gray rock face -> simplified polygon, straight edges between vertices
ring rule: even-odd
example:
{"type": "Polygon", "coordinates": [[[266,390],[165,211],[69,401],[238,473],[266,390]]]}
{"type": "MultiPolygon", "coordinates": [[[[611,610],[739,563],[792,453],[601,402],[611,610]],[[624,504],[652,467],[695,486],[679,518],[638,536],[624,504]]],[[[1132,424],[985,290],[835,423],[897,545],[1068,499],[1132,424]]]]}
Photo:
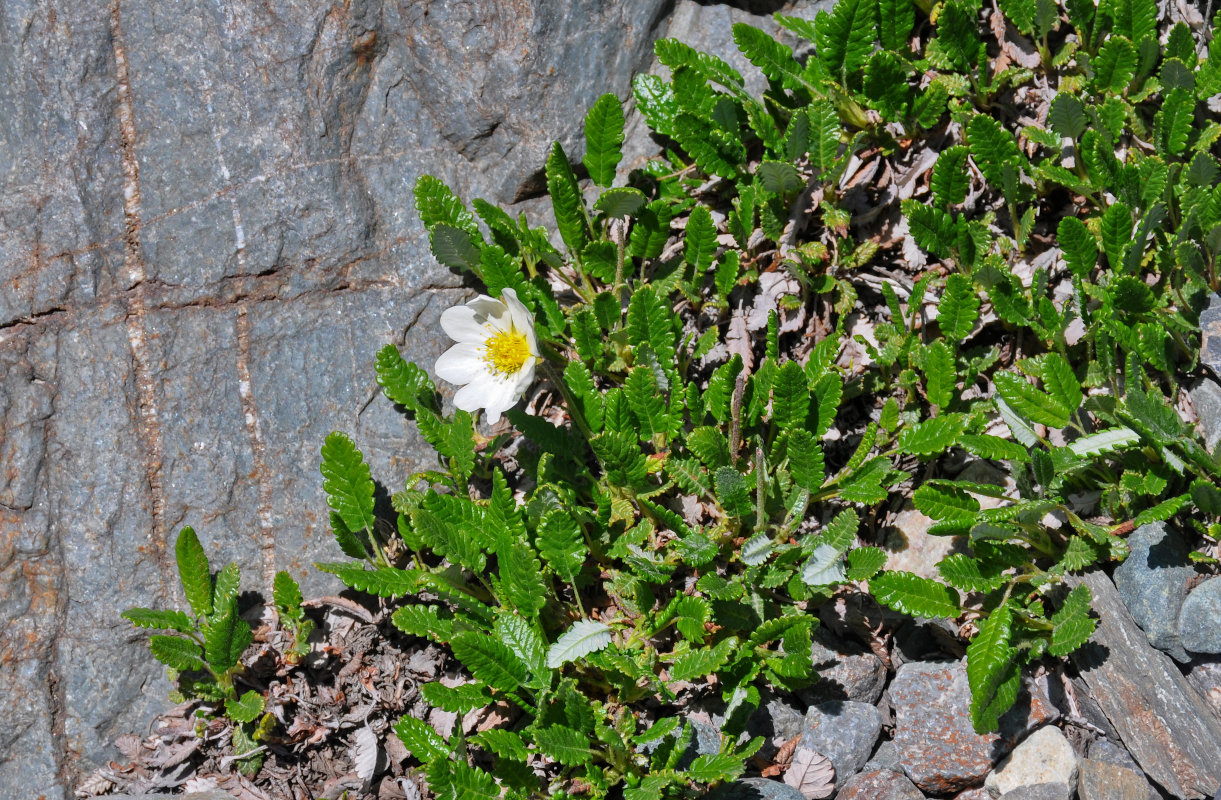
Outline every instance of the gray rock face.
{"type": "Polygon", "coordinates": [[[1183,603],[1179,619],[1179,629],[1184,649],[1192,653],[1221,654],[1221,591],[1221,580],[1212,578],[1199,585],[1189,593],[1183,603]]]}
{"type": "Polygon", "coordinates": [[[581,155],[582,115],[602,92],[628,97],[632,72],[645,67],[672,5],[661,0],[430,4],[393,0],[354,0],[350,3],[121,0],[83,3],[13,0],[0,4],[0,441],[0,697],[7,713],[0,741],[0,785],[53,800],[69,797],[75,778],[114,755],[113,736],[140,728],[166,701],[167,685],[144,640],[117,616],[127,606],[180,604],[171,548],[178,527],[193,524],[215,562],[238,561],[248,587],[266,589],[275,570],[289,569],[311,594],[335,588],[308,565],[335,558],[317,472],[319,445],[331,429],[350,432],[388,486],[432,460],[422,441],[380,396],[371,374],[374,353],[387,342],[399,343],[407,357],[427,365],[446,347],[435,320],[442,309],[465,298],[459,279],[434,263],[412,205],[411,189],[420,174],[436,174],[460,193],[504,203],[534,193],[546,150],[558,138],[574,160],[581,155]]]}
{"type": "Polygon", "coordinates": [[[835,768],[836,787],[840,787],[867,762],[881,731],[881,716],[873,705],[851,701],[830,701],[811,708],[807,712],[798,747],[810,749],[829,758],[835,768]]]}
{"type": "Polygon", "coordinates": [[[1187,549],[1176,533],[1160,522],[1140,527],[1129,536],[1130,556],[1114,571],[1115,586],[1133,618],[1145,633],[1150,644],[1182,662],[1190,660],[1183,648],[1179,631],[1179,616],[1187,590],[1187,583],[1196,573],[1187,560],[1187,549]]]}

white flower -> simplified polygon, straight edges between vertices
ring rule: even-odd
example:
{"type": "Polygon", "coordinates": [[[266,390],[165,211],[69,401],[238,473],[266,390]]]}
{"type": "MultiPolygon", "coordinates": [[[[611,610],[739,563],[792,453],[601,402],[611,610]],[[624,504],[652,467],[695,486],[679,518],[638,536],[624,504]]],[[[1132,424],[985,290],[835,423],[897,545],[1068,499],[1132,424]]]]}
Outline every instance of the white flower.
{"type": "Polygon", "coordinates": [[[513,288],[504,288],[501,301],[482,294],[464,305],[447,309],[441,314],[440,323],[446,334],[457,342],[436,361],[435,372],[440,378],[461,386],[454,398],[454,404],[459,409],[474,413],[481,408],[485,409],[489,425],[498,422],[503,412],[514,406],[532,382],[539,355],[532,315],[518,299],[513,288]]]}

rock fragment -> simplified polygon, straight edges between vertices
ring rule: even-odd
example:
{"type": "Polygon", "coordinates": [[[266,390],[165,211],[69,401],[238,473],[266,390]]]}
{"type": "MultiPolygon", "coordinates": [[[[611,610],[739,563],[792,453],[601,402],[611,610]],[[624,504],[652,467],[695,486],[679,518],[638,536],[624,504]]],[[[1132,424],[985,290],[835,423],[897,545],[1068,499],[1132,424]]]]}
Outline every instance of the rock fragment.
{"type": "Polygon", "coordinates": [[[903,775],[887,769],[879,769],[860,772],[853,776],[845,783],[836,796],[836,800],[923,800],[924,795],[910,780],[903,775]]]}
{"type": "Polygon", "coordinates": [[[1190,660],[1183,648],[1179,631],[1180,612],[1187,592],[1188,582],[1196,575],[1187,558],[1188,551],[1178,534],[1161,521],[1140,527],[1129,536],[1130,555],[1114,572],[1115,585],[1131,616],[1145,633],[1150,644],[1182,662],[1190,660]]]}
{"type": "Polygon", "coordinates": [[[1179,618],[1179,631],[1183,648],[1191,653],[1212,654],[1221,654],[1221,580],[1215,577],[1205,581],[1190,591],[1183,603],[1179,618]]]}
{"type": "Polygon", "coordinates": [[[1063,785],[1067,789],[1066,798],[1070,797],[1076,785],[1078,768],[1076,755],[1071,745],[1059,729],[1049,725],[1038,729],[1017,746],[986,778],[985,787],[995,795],[1004,795],[1019,788],[1045,784],[1063,785]]]}
{"type": "Polygon", "coordinates": [[[835,768],[836,788],[840,787],[867,762],[881,731],[881,716],[874,706],[853,701],[829,701],[808,709],[797,750],[808,749],[830,758],[835,768]]]}

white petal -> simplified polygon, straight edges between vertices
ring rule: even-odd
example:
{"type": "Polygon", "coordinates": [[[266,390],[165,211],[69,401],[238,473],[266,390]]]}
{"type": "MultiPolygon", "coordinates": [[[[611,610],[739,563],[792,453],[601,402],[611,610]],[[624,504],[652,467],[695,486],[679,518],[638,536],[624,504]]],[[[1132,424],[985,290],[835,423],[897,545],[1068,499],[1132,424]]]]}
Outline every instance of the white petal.
{"type": "Polygon", "coordinates": [[[493,383],[484,385],[485,391],[480,403],[484,406],[489,425],[497,423],[503,413],[514,406],[520,399],[524,387],[519,387],[517,381],[505,380],[500,380],[493,383]]]}
{"type": "Polygon", "coordinates": [[[454,404],[456,408],[472,413],[476,412],[483,407],[487,393],[488,385],[482,381],[469,383],[458,390],[454,397],[454,404]]]}
{"type": "Polygon", "coordinates": [[[487,319],[481,319],[474,309],[467,306],[456,306],[444,310],[440,317],[441,327],[450,338],[459,342],[483,342],[488,336],[488,331],[484,326],[487,319]]]}
{"type": "Polygon", "coordinates": [[[533,317],[525,305],[518,299],[515,290],[506,287],[501,293],[515,328],[526,336],[530,355],[538,356],[537,338],[535,334],[533,317]]]}
{"type": "Polygon", "coordinates": [[[488,378],[488,367],[482,356],[482,346],[471,342],[460,342],[450,348],[438,358],[434,370],[439,378],[454,384],[465,384],[488,378]]]}
{"type": "Polygon", "coordinates": [[[486,295],[480,295],[467,302],[466,307],[470,308],[475,311],[480,324],[488,322],[498,323],[505,320],[509,310],[504,302],[486,295]]]}

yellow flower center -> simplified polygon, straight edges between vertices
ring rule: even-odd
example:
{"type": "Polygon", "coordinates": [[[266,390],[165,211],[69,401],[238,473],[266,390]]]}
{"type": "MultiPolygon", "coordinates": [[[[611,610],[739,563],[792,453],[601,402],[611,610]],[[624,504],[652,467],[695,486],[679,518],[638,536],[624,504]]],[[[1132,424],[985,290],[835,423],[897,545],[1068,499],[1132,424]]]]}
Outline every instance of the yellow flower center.
{"type": "Polygon", "coordinates": [[[512,375],[520,371],[530,356],[529,348],[526,336],[515,329],[510,331],[500,331],[486,341],[484,359],[491,370],[495,373],[507,376],[512,375]]]}

